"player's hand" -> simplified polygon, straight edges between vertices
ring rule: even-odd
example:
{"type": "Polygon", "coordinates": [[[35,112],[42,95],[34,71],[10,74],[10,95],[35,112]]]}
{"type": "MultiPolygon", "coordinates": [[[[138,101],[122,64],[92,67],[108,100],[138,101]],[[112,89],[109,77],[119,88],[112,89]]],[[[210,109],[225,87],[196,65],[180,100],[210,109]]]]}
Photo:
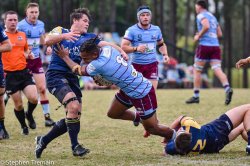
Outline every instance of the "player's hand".
{"type": "Polygon", "coordinates": [[[51,55],[52,54],[52,50],[51,46],[48,46],[46,49],[46,53],[45,51],[46,55],[51,55]]]}
{"type": "Polygon", "coordinates": [[[122,50],[121,55],[125,61],[128,61],[129,60],[129,56],[123,51],[122,50]]]}
{"type": "Polygon", "coordinates": [[[242,59],[237,62],[236,64],[236,68],[239,69],[242,67],[247,66],[245,65],[249,64],[248,58],[244,59],[242,59]]]}
{"type": "Polygon", "coordinates": [[[55,51],[58,56],[63,59],[65,57],[69,56],[69,51],[66,47],[65,49],[64,46],[59,44],[58,42],[57,47],[56,49],[55,47],[55,51]]]}
{"type": "Polygon", "coordinates": [[[33,52],[31,50],[28,54],[27,60],[28,59],[34,59],[35,57],[33,52]]]}
{"type": "Polygon", "coordinates": [[[141,45],[137,47],[137,52],[141,52],[142,53],[146,52],[147,48],[147,46],[143,45],[141,45]]]}
{"type": "Polygon", "coordinates": [[[168,55],[164,55],[163,58],[163,63],[168,64],[170,60],[169,56],[168,55]]]}
{"type": "Polygon", "coordinates": [[[76,38],[80,36],[79,33],[75,32],[70,32],[68,33],[61,34],[63,35],[63,39],[65,40],[69,40],[69,41],[73,42],[79,39],[76,38]]]}
{"type": "Polygon", "coordinates": [[[196,35],[194,37],[194,42],[197,42],[200,38],[200,36],[197,32],[196,35]]]}

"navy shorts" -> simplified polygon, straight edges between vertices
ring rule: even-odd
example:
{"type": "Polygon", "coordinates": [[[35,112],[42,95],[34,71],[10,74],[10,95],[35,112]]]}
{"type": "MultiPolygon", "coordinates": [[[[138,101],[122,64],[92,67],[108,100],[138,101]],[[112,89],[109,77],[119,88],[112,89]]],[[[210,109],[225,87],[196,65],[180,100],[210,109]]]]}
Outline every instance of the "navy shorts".
{"type": "Polygon", "coordinates": [[[77,97],[79,102],[81,103],[81,99],[82,95],[80,88],[79,81],[78,77],[74,74],[70,72],[66,72],[53,70],[51,70],[46,73],[46,79],[47,87],[50,93],[52,94],[62,103],[63,100],[67,93],[71,92],[75,93],[76,97],[77,97]]]}
{"type": "Polygon", "coordinates": [[[227,115],[225,114],[223,114],[217,119],[201,127],[205,130],[206,130],[207,136],[207,144],[203,152],[208,153],[216,153],[220,151],[223,147],[229,143],[229,141],[228,136],[233,129],[233,125],[231,121],[227,115]]]}
{"type": "Polygon", "coordinates": [[[120,90],[115,96],[118,101],[129,108],[133,106],[137,109],[136,110],[139,114],[142,120],[143,118],[144,120],[150,118],[155,112],[157,108],[157,101],[155,91],[153,87],[152,87],[148,94],[142,98],[138,99],[132,98],[127,95],[122,91],[120,90]]]}
{"type": "MultiPolygon", "coordinates": [[[[2,62],[1,58],[0,61],[0,88],[5,88],[6,84],[4,74],[2,62]]],[[[1,54],[0,53],[0,55],[1,55],[1,54]]],[[[1,94],[0,93],[0,95],[1,95],[1,94]]]]}

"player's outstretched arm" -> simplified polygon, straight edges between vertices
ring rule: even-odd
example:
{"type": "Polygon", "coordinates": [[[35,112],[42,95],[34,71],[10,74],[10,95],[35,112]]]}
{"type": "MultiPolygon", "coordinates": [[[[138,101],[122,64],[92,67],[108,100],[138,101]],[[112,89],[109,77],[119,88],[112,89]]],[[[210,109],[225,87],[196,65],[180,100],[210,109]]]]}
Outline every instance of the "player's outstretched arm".
{"type": "Polygon", "coordinates": [[[236,64],[236,68],[239,69],[242,67],[247,66],[245,65],[250,64],[250,57],[244,59],[240,59],[236,64]]]}
{"type": "Polygon", "coordinates": [[[125,50],[123,50],[118,46],[114,44],[104,41],[100,41],[102,42],[99,42],[98,46],[103,47],[103,46],[107,46],[108,45],[113,47],[118,50],[121,54],[124,60],[125,58],[126,62],[129,58],[128,55],[123,51],[125,50]]]}
{"type": "Polygon", "coordinates": [[[66,50],[63,46],[64,45],[57,44],[57,49],[55,49],[56,52],[59,57],[63,59],[65,63],[69,66],[73,73],[80,75],[87,75],[87,73],[85,71],[86,66],[81,66],[73,61],[74,60],[71,60],[69,56],[69,52],[67,48],[66,50]]]}

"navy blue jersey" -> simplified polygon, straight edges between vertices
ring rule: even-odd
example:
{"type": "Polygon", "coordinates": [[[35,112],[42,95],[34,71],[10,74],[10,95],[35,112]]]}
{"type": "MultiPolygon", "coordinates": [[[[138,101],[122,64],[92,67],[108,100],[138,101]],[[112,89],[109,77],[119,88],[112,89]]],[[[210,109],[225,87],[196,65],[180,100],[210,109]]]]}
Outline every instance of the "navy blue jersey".
{"type": "MultiPolygon", "coordinates": [[[[81,60],[80,53],[80,47],[82,43],[89,39],[97,37],[96,36],[96,35],[92,33],[86,33],[75,38],[78,38],[79,39],[73,42],[68,40],[64,40],[60,42],[60,45],[62,45],[69,50],[69,55],[70,59],[74,61],[75,63],[80,64],[82,59],[81,60]]],[[[57,46],[57,44],[53,45],[53,51],[50,64],[48,70],[56,70],[60,71],[71,72],[71,70],[65,62],[56,54],[55,49],[57,46]]],[[[48,34],[51,35],[59,35],[65,33],[69,33],[70,31],[70,30],[60,27],[56,27],[48,34]]],[[[101,41],[100,40],[96,42],[97,44],[101,41]]]]}
{"type": "MultiPolygon", "coordinates": [[[[228,136],[231,131],[233,127],[233,126],[229,118],[225,114],[220,117],[220,118],[213,121],[205,125],[201,126],[195,121],[190,117],[184,117],[181,121],[181,127],[186,131],[192,134],[192,140],[190,146],[190,152],[199,153],[218,153],[225,145],[229,143],[228,136]]],[[[167,144],[165,148],[166,153],[171,155],[178,154],[178,153],[175,148],[175,144],[173,139],[167,143],[167,144]]]]}

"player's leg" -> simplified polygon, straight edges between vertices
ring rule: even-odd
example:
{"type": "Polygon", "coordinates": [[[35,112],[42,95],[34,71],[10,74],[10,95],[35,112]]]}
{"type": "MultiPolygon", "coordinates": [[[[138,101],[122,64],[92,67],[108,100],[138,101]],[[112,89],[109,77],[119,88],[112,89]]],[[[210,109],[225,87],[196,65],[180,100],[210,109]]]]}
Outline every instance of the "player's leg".
{"type": "Polygon", "coordinates": [[[129,108],[131,108],[133,106],[129,98],[123,91],[119,91],[115,96],[115,97],[112,102],[109,109],[108,108],[107,116],[113,119],[129,120],[133,122],[135,126],[138,126],[141,121],[140,117],[138,112],[136,111],[129,110],[129,108]]]}
{"type": "Polygon", "coordinates": [[[223,86],[226,94],[225,103],[226,105],[230,104],[232,98],[233,92],[233,91],[229,84],[227,77],[223,71],[222,72],[221,66],[221,62],[219,61],[213,61],[209,64],[211,64],[211,68],[212,68],[217,78],[219,79],[223,86]]]}
{"type": "Polygon", "coordinates": [[[9,136],[5,128],[4,122],[5,116],[5,111],[4,96],[5,90],[4,86],[0,86],[0,140],[3,139],[8,139],[9,137],[9,136]]]}
{"type": "Polygon", "coordinates": [[[150,81],[152,84],[155,90],[156,88],[157,90],[158,84],[158,80],[152,79],[150,79],[150,81]]]}
{"type": "Polygon", "coordinates": [[[193,95],[191,98],[186,101],[186,104],[199,103],[200,92],[201,80],[201,73],[203,69],[206,62],[204,61],[196,61],[194,65],[193,74],[194,72],[194,80],[193,95]]]}
{"type": "Polygon", "coordinates": [[[49,102],[46,92],[46,86],[45,77],[44,73],[33,73],[33,77],[35,81],[38,92],[40,96],[40,102],[42,106],[44,116],[45,120],[45,126],[49,127],[54,125],[54,121],[50,118],[49,102]]]}
{"type": "Polygon", "coordinates": [[[19,122],[21,126],[22,130],[22,134],[27,135],[29,134],[29,131],[25,121],[25,114],[23,104],[21,93],[21,91],[17,91],[12,94],[10,94],[10,96],[14,103],[14,111],[15,115],[19,122]]]}

